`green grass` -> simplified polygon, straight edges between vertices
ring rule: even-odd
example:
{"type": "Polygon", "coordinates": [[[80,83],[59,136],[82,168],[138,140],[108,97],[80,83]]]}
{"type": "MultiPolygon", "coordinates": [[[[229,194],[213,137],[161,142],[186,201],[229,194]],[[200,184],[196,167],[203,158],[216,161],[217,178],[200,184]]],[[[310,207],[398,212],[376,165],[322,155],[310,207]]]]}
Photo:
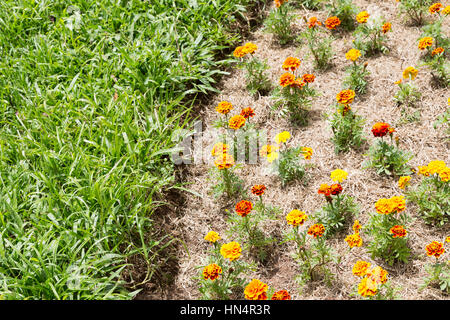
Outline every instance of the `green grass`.
{"type": "Polygon", "coordinates": [[[175,239],[152,239],[152,212],[163,203],[157,200],[168,189],[175,188],[174,165],[168,160],[167,153],[173,146],[172,136],[177,129],[189,126],[191,105],[196,94],[214,91],[214,84],[227,60],[222,54],[239,39],[230,29],[237,17],[242,15],[250,0],[160,0],[156,1],[92,0],[5,0],[0,3],[0,293],[3,299],[130,299],[138,292],[129,290],[121,274],[126,266],[126,257],[138,254],[149,263],[147,281],[158,267],[155,262],[161,249],[175,239]]]}

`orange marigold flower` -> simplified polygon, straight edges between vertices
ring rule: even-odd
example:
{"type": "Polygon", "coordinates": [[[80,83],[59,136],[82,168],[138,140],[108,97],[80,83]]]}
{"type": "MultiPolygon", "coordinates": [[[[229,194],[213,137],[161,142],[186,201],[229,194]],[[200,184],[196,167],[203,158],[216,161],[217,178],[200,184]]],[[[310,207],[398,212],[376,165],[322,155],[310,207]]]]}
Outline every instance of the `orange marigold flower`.
{"type": "Polygon", "coordinates": [[[203,238],[207,241],[212,242],[210,243],[215,243],[217,241],[221,239],[218,233],[214,231],[209,231],[207,235],[203,238]]]}
{"type": "Polygon", "coordinates": [[[394,209],[392,201],[390,199],[382,198],[375,203],[375,206],[377,213],[382,214],[391,214],[394,209]]]}
{"type": "Polygon", "coordinates": [[[302,76],[304,82],[309,83],[313,83],[315,80],[315,76],[312,74],[304,74],[303,77],[302,76]]]}
{"type": "Polygon", "coordinates": [[[336,97],[338,103],[345,105],[349,104],[353,102],[355,96],[355,92],[349,88],[338,93],[336,97]]]}
{"type": "Polygon", "coordinates": [[[330,191],[331,195],[337,195],[341,193],[343,189],[341,185],[339,184],[332,184],[330,187],[330,191]]]}
{"type": "Polygon", "coordinates": [[[289,0],[274,0],[275,6],[278,8],[283,4],[289,0]]]}
{"type": "Polygon", "coordinates": [[[285,87],[294,84],[295,78],[295,76],[293,74],[289,73],[285,73],[280,77],[279,84],[283,87],[285,87]]]}
{"type": "Polygon", "coordinates": [[[406,202],[404,198],[404,196],[395,196],[389,199],[392,205],[393,211],[394,211],[398,213],[404,211],[406,208],[406,202]]]}
{"type": "Polygon", "coordinates": [[[414,80],[416,77],[418,73],[418,70],[411,66],[408,66],[403,72],[403,77],[404,79],[408,79],[411,78],[411,80],[414,80]]]}
{"type": "Polygon", "coordinates": [[[214,157],[224,154],[226,154],[228,151],[228,145],[221,142],[215,144],[214,145],[211,151],[211,155],[214,157]]]}
{"type": "Polygon", "coordinates": [[[352,228],[355,233],[359,233],[359,231],[362,227],[359,221],[360,220],[355,220],[352,228]]]}
{"type": "Polygon", "coordinates": [[[301,63],[300,59],[293,57],[289,57],[287,58],[286,58],[282,66],[283,69],[287,71],[289,70],[294,71],[299,67],[301,63]]]}
{"type": "Polygon", "coordinates": [[[224,114],[228,114],[233,108],[233,107],[231,103],[227,101],[221,101],[216,108],[216,111],[219,113],[224,114]]]}
{"type": "Polygon", "coordinates": [[[330,196],[331,194],[331,187],[327,184],[321,184],[318,190],[318,194],[322,194],[326,196],[330,196]]]}
{"type": "Polygon", "coordinates": [[[352,270],[352,273],[357,276],[362,277],[364,277],[366,274],[371,265],[371,263],[364,261],[358,260],[355,264],[352,270]]]}
{"type": "Polygon", "coordinates": [[[363,11],[359,13],[358,13],[356,17],[357,22],[360,23],[366,23],[370,15],[369,14],[367,11],[363,11]]]}
{"type": "Polygon", "coordinates": [[[240,115],[236,115],[230,118],[229,123],[229,127],[232,129],[236,130],[240,128],[245,125],[246,119],[246,118],[239,114],[240,115]]]}
{"type": "Polygon", "coordinates": [[[421,50],[423,50],[429,47],[433,44],[433,38],[429,37],[425,37],[419,40],[418,48],[421,50]]]}
{"type": "Polygon", "coordinates": [[[383,24],[382,28],[382,32],[385,33],[386,33],[391,30],[392,25],[390,24],[392,23],[386,22],[387,23],[383,24]]]}
{"type": "Polygon", "coordinates": [[[404,228],[404,227],[399,225],[395,225],[390,229],[390,233],[392,233],[392,237],[395,238],[401,238],[406,236],[407,232],[404,228]]]}
{"type": "Polygon", "coordinates": [[[355,234],[348,235],[345,239],[345,240],[348,244],[350,248],[357,247],[361,247],[363,242],[361,237],[360,237],[359,233],[355,233],[355,234]]]}
{"type": "Polygon", "coordinates": [[[437,48],[432,51],[432,56],[434,56],[440,54],[444,52],[444,48],[440,47],[437,48]]]}
{"type": "Polygon", "coordinates": [[[247,108],[242,109],[240,115],[244,117],[246,119],[247,119],[254,116],[255,115],[254,111],[251,107],[247,107],[247,108]]]}
{"type": "Polygon", "coordinates": [[[247,53],[244,46],[239,46],[237,47],[236,47],[233,53],[233,54],[236,58],[240,58],[244,57],[247,53]]]}
{"type": "Polygon", "coordinates": [[[364,297],[373,296],[377,293],[377,287],[376,282],[368,278],[363,278],[358,286],[358,294],[359,294],[364,297]]]}
{"type": "Polygon", "coordinates": [[[318,25],[321,25],[321,23],[322,22],[318,21],[317,17],[311,17],[308,22],[308,28],[313,28],[318,25]]]}
{"type": "Polygon", "coordinates": [[[434,3],[436,4],[432,4],[429,8],[429,10],[430,14],[439,13],[440,11],[443,7],[442,3],[434,3]]]}
{"type": "Polygon", "coordinates": [[[292,87],[300,89],[306,85],[306,83],[304,82],[302,78],[297,78],[299,79],[295,79],[295,81],[289,86],[292,87]]]}
{"type": "Polygon", "coordinates": [[[308,229],[307,233],[315,238],[322,237],[325,231],[325,227],[321,224],[314,224],[308,229]]]}
{"type": "Polygon", "coordinates": [[[250,201],[244,200],[242,200],[236,204],[235,209],[236,213],[241,216],[244,217],[246,217],[253,209],[253,205],[250,201]]]}
{"type": "Polygon", "coordinates": [[[309,147],[302,147],[302,149],[301,150],[304,157],[304,159],[308,160],[311,159],[313,153],[313,149],[309,147]]]}
{"type": "Polygon", "coordinates": [[[272,295],[271,301],[272,300],[290,300],[291,298],[291,297],[288,292],[289,291],[284,290],[280,290],[276,292],[272,295]]]}
{"type": "Polygon", "coordinates": [[[383,284],[387,282],[387,280],[388,272],[382,268],[378,266],[376,267],[375,267],[371,270],[367,272],[366,276],[373,281],[378,284],[383,284]]]}
{"type": "Polygon", "coordinates": [[[433,241],[425,247],[426,251],[426,254],[429,256],[435,256],[433,257],[439,258],[445,251],[444,246],[443,248],[443,243],[437,242],[438,241],[433,241]]]}
{"type": "Polygon", "coordinates": [[[254,54],[254,52],[258,49],[257,45],[254,44],[250,42],[251,43],[246,43],[244,46],[244,51],[247,53],[254,54]]]}
{"type": "Polygon", "coordinates": [[[287,223],[294,226],[295,227],[299,225],[303,225],[306,220],[307,220],[307,216],[305,213],[305,212],[294,209],[286,216],[287,223]]]}
{"type": "Polygon", "coordinates": [[[233,166],[234,166],[235,162],[234,157],[231,155],[225,153],[218,155],[215,159],[214,164],[219,170],[226,169],[227,169],[233,166]]]}
{"type": "Polygon", "coordinates": [[[333,30],[337,28],[341,23],[340,19],[338,17],[334,16],[326,19],[325,24],[326,28],[333,30]]]}
{"type": "Polygon", "coordinates": [[[384,137],[389,131],[390,125],[387,123],[380,122],[374,124],[371,131],[375,137],[384,137]]]}
{"type": "Polygon", "coordinates": [[[264,185],[256,185],[252,186],[251,190],[252,194],[259,196],[262,196],[264,193],[266,189],[266,186],[264,185]]]}
{"type": "Polygon", "coordinates": [[[233,241],[222,245],[220,251],[221,255],[225,258],[231,260],[229,261],[233,261],[239,258],[241,254],[242,250],[240,244],[237,242],[233,241]]]}
{"type": "Polygon", "coordinates": [[[203,274],[202,272],[203,277],[205,280],[209,279],[213,281],[218,278],[221,273],[222,275],[222,269],[219,265],[215,264],[210,264],[203,269],[203,274]]]}
{"type": "Polygon", "coordinates": [[[257,279],[252,279],[252,280],[246,287],[244,291],[245,298],[249,300],[265,300],[267,299],[267,295],[268,285],[264,283],[257,279]]]}

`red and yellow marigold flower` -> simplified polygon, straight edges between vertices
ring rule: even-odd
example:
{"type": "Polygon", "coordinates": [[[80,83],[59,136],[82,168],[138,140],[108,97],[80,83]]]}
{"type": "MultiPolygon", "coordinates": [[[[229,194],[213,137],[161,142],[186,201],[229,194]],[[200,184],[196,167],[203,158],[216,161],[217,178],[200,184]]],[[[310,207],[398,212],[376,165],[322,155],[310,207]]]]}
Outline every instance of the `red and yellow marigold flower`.
{"type": "Polygon", "coordinates": [[[358,13],[356,17],[357,22],[362,24],[367,22],[367,21],[370,16],[368,12],[367,11],[363,11],[359,13],[358,13]]]}
{"type": "Polygon", "coordinates": [[[442,182],[446,182],[450,181],[450,168],[448,167],[446,167],[439,172],[439,177],[440,177],[442,182]]]}
{"type": "Polygon", "coordinates": [[[309,147],[302,147],[301,151],[304,157],[304,159],[308,160],[311,159],[313,153],[313,149],[309,147]]]}
{"type": "Polygon", "coordinates": [[[429,176],[430,174],[428,167],[429,166],[419,166],[418,169],[418,174],[426,176],[429,176]]]}
{"type": "Polygon", "coordinates": [[[249,118],[254,116],[255,115],[254,111],[251,107],[247,107],[247,108],[242,109],[240,115],[244,117],[245,119],[249,119],[249,118]]]}
{"type": "Polygon", "coordinates": [[[213,281],[217,279],[222,272],[222,268],[219,265],[215,264],[210,264],[204,268],[202,273],[203,277],[205,280],[209,279],[213,281]]]}
{"type": "Polygon", "coordinates": [[[228,152],[228,145],[221,142],[215,144],[214,145],[211,151],[211,155],[214,157],[225,154],[228,152]]]}
{"type": "Polygon", "coordinates": [[[318,194],[322,194],[326,196],[327,197],[331,195],[331,187],[327,184],[321,184],[318,190],[318,194]]]}
{"type": "Polygon", "coordinates": [[[438,160],[432,160],[434,161],[430,161],[427,167],[428,167],[428,173],[432,175],[437,173],[438,175],[445,167],[446,169],[446,164],[444,161],[438,160]]]}
{"type": "Polygon", "coordinates": [[[341,23],[340,19],[338,17],[334,16],[327,18],[325,22],[325,27],[331,30],[333,30],[337,28],[341,23]]]}
{"type": "Polygon", "coordinates": [[[303,225],[306,220],[307,220],[307,216],[305,213],[305,212],[295,209],[294,208],[286,217],[287,223],[296,227],[300,225],[303,225]]]}
{"type": "Polygon", "coordinates": [[[271,301],[272,300],[290,300],[291,298],[290,294],[285,290],[280,290],[276,292],[272,295],[271,301]]]}
{"type": "Polygon", "coordinates": [[[219,113],[224,114],[228,114],[233,108],[232,104],[230,102],[226,101],[221,101],[216,108],[216,111],[219,113]]]}
{"type": "Polygon", "coordinates": [[[308,28],[310,28],[310,29],[315,27],[316,26],[321,25],[321,23],[322,22],[318,21],[317,17],[311,17],[308,21],[308,28]]]}
{"type": "Polygon", "coordinates": [[[266,186],[264,185],[255,185],[253,186],[252,186],[251,190],[252,194],[256,195],[257,196],[262,196],[264,193],[266,189],[266,186]]]}
{"type": "Polygon", "coordinates": [[[432,4],[429,8],[429,10],[430,14],[439,13],[440,11],[443,7],[442,3],[436,3],[432,4]]]}
{"type": "Polygon", "coordinates": [[[303,77],[302,76],[304,82],[307,83],[313,83],[315,80],[315,76],[312,74],[304,74],[303,77]]]}
{"type": "Polygon", "coordinates": [[[385,33],[389,32],[390,31],[392,27],[391,23],[387,22],[384,24],[383,24],[382,28],[382,32],[385,33]]]}
{"type": "Polygon", "coordinates": [[[246,119],[245,117],[239,114],[234,116],[229,119],[229,128],[236,130],[240,128],[245,125],[246,119]]]}
{"type": "Polygon", "coordinates": [[[241,58],[245,56],[247,53],[244,46],[239,46],[237,47],[236,47],[233,53],[233,56],[237,58],[241,58]]]}
{"type": "Polygon", "coordinates": [[[244,49],[245,53],[255,54],[253,53],[258,49],[257,45],[250,42],[244,45],[244,49]]]}
{"type": "Polygon", "coordinates": [[[404,196],[394,196],[390,198],[391,204],[392,204],[393,212],[395,212],[399,213],[405,210],[406,208],[406,202],[404,198],[404,196]]]}
{"type": "Polygon", "coordinates": [[[378,266],[375,267],[367,272],[366,277],[372,280],[377,284],[383,284],[387,282],[388,278],[387,279],[388,273],[388,272],[382,268],[378,266]]]}
{"type": "Polygon", "coordinates": [[[450,15],[450,5],[449,5],[445,7],[442,12],[444,15],[450,15]]]}
{"type": "Polygon", "coordinates": [[[355,233],[359,233],[359,231],[362,227],[359,221],[360,220],[355,220],[353,225],[352,228],[355,233]]]}
{"type": "Polygon", "coordinates": [[[433,42],[433,38],[429,37],[425,37],[419,40],[418,48],[421,50],[423,50],[431,46],[432,46],[433,42]]]}
{"type": "Polygon", "coordinates": [[[221,239],[221,238],[217,232],[213,231],[209,231],[204,238],[207,241],[214,243],[221,239]]]}
{"type": "Polygon", "coordinates": [[[287,71],[291,70],[292,72],[296,70],[300,65],[301,63],[300,59],[293,57],[290,57],[286,58],[282,66],[283,69],[287,71]]]}
{"type": "Polygon", "coordinates": [[[231,155],[224,153],[216,157],[214,163],[216,167],[220,170],[227,169],[231,168],[235,163],[234,157],[231,155]]]}
{"type": "Polygon", "coordinates": [[[348,104],[352,103],[355,97],[355,92],[349,88],[338,93],[336,97],[337,102],[344,105],[348,105],[348,104]]]}
{"type": "Polygon", "coordinates": [[[310,226],[307,232],[307,233],[315,238],[317,238],[322,237],[325,231],[325,227],[321,224],[314,224],[310,226]]]}
{"type": "Polygon", "coordinates": [[[246,217],[253,209],[253,204],[249,201],[245,200],[241,200],[236,204],[235,209],[236,213],[242,217],[246,217]]]}
{"type": "Polygon", "coordinates": [[[358,294],[359,294],[364,297],[374,296],[377,292],[377,287],[376,282],[369,278],[365,277],[366,278],[363,278],[358,286],[358,294]]]}
{"type": "Polygon", "coordinates": [[[410,176],[401,176],[398,181],[398,187],[401,189],[405,189],[406,186],[409,185],[409,180],[410,182],[411,178],[410,176]]]}
{"type": "Polygon", "coordinates": [[[379,122],[374,124],[371,130],[374,136],[377,137],[384,137],[389,131],[390,126],[388,123],[380,122],[379,122]]]}
{"type": "Polygon", "coordinates": [[[339,195],[342,191],[343,189],[341,185],[339,184],[332,184],[330,187],[330,191],[331,195],[339,195]]]}
{"type": "Polygon", "coordinates": [[[293,74],[289,73],[284,73],[280,78],[279,83],[282,87],[286,87],[291,85],[294,84],[295,80],[295,76],[293,74]]]}
{"type": "Polygon", "coordinates": [[[357,247],[361,247],[363,242],[361,237],[359,233],[353,233],[355,234],[347,235],[345,239],[350,248],[357,247]]]}
{"type": "Polygon", "coordinates": [[[364,261],[358,260],[353,267],[352,272],[355,275],[360,277],[364,277],[366,274],[371,265],[371,263],[364,261]]]}
{"type": "Polygon", "coordinates": [[[432,51],[432,56],[438,55],[443,53],[444,52],[444,48],[440,47],[438,47],[432,51]]]}
{"type": "Polygon", "coordinates": [[[220,251],[221,255],[225,258],[230,260],[231,261],[237,260],[240,256],[242,251],[240,244],[237,242],[233,241],[222,245],[220,251]]]}
{"type": "Polygon", "coordinates": [[[426,251],[426,254],[429,256],[433,256],[437,258],[439,258],[445,251],[444,246],[443,248],[443,243],[441,243],[437,241],[433,241],[425,247],[426,251]]]}
{"type": "Polygon", "coordinates": [[[267,299],[267,295],[268,285],[257,279],[252,279],[252,280],[246,287],[244,291],[245,298],[248,300],[265,300],[267,299]]]}
{"type": "Polygon", "coordinates": [[[406,229],[404,229],[404,227],[399,225],[395,225],[390,229],[390,233],[391,233],[393,238],[400,238],[405,237],[407,233],[406,229]]]}

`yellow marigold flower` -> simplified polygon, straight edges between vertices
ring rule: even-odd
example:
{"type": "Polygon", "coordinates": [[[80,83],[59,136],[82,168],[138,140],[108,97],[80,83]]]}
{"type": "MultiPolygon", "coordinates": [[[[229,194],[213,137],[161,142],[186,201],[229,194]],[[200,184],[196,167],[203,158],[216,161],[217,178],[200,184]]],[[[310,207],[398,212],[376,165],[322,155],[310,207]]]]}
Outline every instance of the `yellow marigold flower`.
{"type": "Polygon", "coordinates": [[[400,238],[405,237],[407,233],[406,229],[404,229],[404,227],[399,225],[395,225],[390,229],[390,233],[391,233],[393,238],[400,238]]]}
{"type": "Polygon", "coordinates": [[[265,145],[260,149],[259,153],[261,157],[267,157],[269,154],[274,152],[279,149],[279,147],[274,145],[265,145]]]}
{"type": "Polygon", "coordinates": [[[411,178],[410,176],[401,176],[398,181],[398,184],[399,188],[404,189],[405,189],[406,186],[409,185],[409,180],[410,182],[411,178]]]}
{"type": "Polygon", "coordinates": [[[353,102],[355,96],[355,92],[349,88],[338,93],[336,97],[338,103],[345,105],[349,104],[353,102]]]}
{"type": "Polygon", "coordinates": [[[433,38],[429,37],[425,37],[419,40],[418,48],[421,50],[423,50],[429,47],[433,44],[433,38]]]}
{"type": "Polygon", "coordinates": [[[377,213],[382,214],[390,214],[393,210],[394,209],[392,201],[390,199],[382,198],[375,203],[375,206],[377,213]]]}
{"type": "Polygon", "coordinates": [[[445,242],[450,243],[450,236],[447,236],[445,240],[445,242]]]}
{"type": "Polygon", "coordinates": [[[296,227],[299,225],[303,225],[306,220],[307,220],[307,216],[305,213],[305,212],[295,209],[294,208],[286,217],[287,223],[296,227]]]}
{"type": "Polygon", "coordinates": [[[289,132],[288,131],[284,131],[280,133],[279,133],[275,136],[275,140],[277,144],[285,143],[291,136],[289,132]]]}
{"type": "Polygon", "coordinates": [[[346,171],[339,169],[335,169],[337,170],[332,171],[330,175],[330,177],[333,181],[337,181],[337,182],[341,183],[342,181],[347,179],[348,174],[346,171]]]}
{"type": "Polygon", "coordinates": [[[448,167],[446,167],[439,172],[439,177],[440,177],[442,182],[448,182],[450,179],[450,168],[448,167]]]}
{"type": "Polygon", "coordinates": [[[277,152],[273,152],[269,154],[268,153],[267,160],[270,164],[271,163],[277,159],[279,158],[279,153],[277,152]]]}
{"type": "Polygon", "coordinates": [[[289,57],[287,58],[286,58],[282,66],[283,69],[287,71],[289,70],[294,71],[299,67],[301,63],[300,59],[293,57],[289,57]]]}
{"type": "Polygon", "coordinates": [[[309,147],[302,147],[302,149],[301,150],[304,157],[304,159],[308,160],[311,159],[313,153],[313,149],[309,147]]]}
{"type": "Polygon", "coordinates": [[[228,152],[228,145],[221,142],[215,144],[214,145],[211,151],[211,155],[214,157],[215,157],[228,152]]]}
{"type": "Polygon", "coordinates": [[[367,272],[366,276],[373,281],[378,284],[383,284],[387,282],[387,280],[388,272],[382,268],[378,266],[376,267],[375,267],[371,270],[367,272]]]}
{"type": "Polygon", "coordinates": [[[373,296],[377,293],[377,287],[376,282],[371,279],[367,278],[363,278],[358,286],[358,294],[359,294],[364,297],[373,296]]]}
{"type": "Polygon", "coordinates": [[[217,241],[221,239],[221,238],[217,232],[213,231],[209,231],[207,235],[203,238],[207,241],[212,242],[210,243],[215,243],[217,241]]]}
{"type": "Polygon", "coordinates": [[[240,46],[236,47],[233,53],[233,54],[236,58],[240,58],[244,57],[247,53],[244,47],[245,46],[240,46]]]}
{"type": "Polygon", "coordinates": [[[366,23],[370,15],[369,14],[367,11],[363,11],[359,13],[358,13],[356,17],[357,22],[360,23],[366,23]]]}
{"type": "Polygon", "coordinates": [[[371,265],[371,263],[364,261],[358,260],[355,264],[352,270],[352,273],[357,276],[362,277],[364,277],[366,274],[371,265]]]}
{"type": "Polygon", "coordinates": [[[361,54],[360,50],[359,50],[352,48],[345,54],[346,59],[355,62],[361,55],[361,54]]]}
{"type": "Polygon", "coordinates": [[[387,23],[383,24],[382,28],[382,32],[385,33],[386,33],[391,30],[392,25],[390,24],[392,23],[386,22],[387,23]]]}
{"type": "Polygon", "coordinates": [[[312,225],[311,225],[307,232],[307,233],[315,238],[322,237],[325,231],[325,227],[321,224],[314,224],[312,225]]]}
{"type": "Polygon", "coordinates": [[[411,80],[414,80],[416,77],[418,73],[418,70],[411,66],[409,67],[407,67],[403,72],[403,77],[404,79],[408,79],[411,78],[411,80]]]}
{"type": "Polygon", "coordinates": [[[446,168],[446,164],[444,161],[438,160],[434,160],[428,163],[428,170],[431,175],[435,174],[435,173],[439,174],[442,169],[446,168]]]}
{"type": "Polygon", "coordinates": [[[395,196],[391,198],[390,199],[390,200],[392,204],[393,211],[395,211],[398,213],[404,211],[406,207],[406,200],[405,202],[404,196],[395,196]]]}
{"type": "Polygon", "coordinates": [[[361,247],[363,242],[361,237],[360,237],[359,233],[355,233],[355,234],[348,235],[345,239],[345,240],[348,244],[350,248],[357,247],[361,247]]]}
{"type": "Polygon", "coordinates": [[[220,251],[221,255],[225,258],[231,260],[229,261],[233,261],[239,258],[241,254],[242,250],[240,244],[237,242],[233,241],[222,245],[220,251]]]}
{"type": "Polygon", "coordinates": [[[216,157],[215,161],[214,162],[215,166],[220,170],[227,169],[231,168],[235,163],[234,157],[231,155],[224,153],[216,157]]]}
{"type": "Polygon", "coordinates": [[[450,13],[450,5],[449,5],[445,7],[442,12],[444,15],[449,15],[450,13]]]}
{"type": "Polygon", "coordinates": [[[221,273],[222,275],[222,269],[219,265],[215,264],[210,264],[204,268],[202,273],[203,277],[205,280],[209,279],[213,281],[218,278],[221,273]]]}
{"type": "Polygon", "coordinates": [[[419,166],[418,169],[418,174],[425,175],[423,176],[428,176],[430,175],[429,170],[427,166],[419,166]]]}
{"type": "Polygon", "coordinates": [[[440,3],[436,3],[432,4],[429,8],[429,10],[430,14],[439,13],[439,12],[443,7],[444,6],[440,3]]]}
{"type": "Polygon", "coordinates": [[[265,300],[267,299],[267,295],[268,285],[264,283],[257,279],[252,279],[252,280],[246,287],[244,291],[245,298],[248,300],[265,300]]]}
{"type": "Polygon", "coordinates": [[[362,227],[359,221],[360,220],[355,220],[352,228],[355,233],[359,233],[359,231],[362,227]]]}
{"type": "Polygon", "coordinates": [[[233,108],[233,107],[231,103],[227,101],[221,101],[216,108],[216,111],[219,113],[224,114],[228,114],[233,108]]]}
{"type": "Polygon", "coordinates": [[[230,118],[229,123],[229,127],[232,129],[236,130],[240,128],[245,125],[246,120],[245,117],[239,114],[240,115],[236,115],[230,118]]]}
{"type": "Polygon", "coordinates": [[[257,45],[254,44],[250,42],[244,45],[244,51],[247,53],[253,54],[258,48],[257,45]]]}

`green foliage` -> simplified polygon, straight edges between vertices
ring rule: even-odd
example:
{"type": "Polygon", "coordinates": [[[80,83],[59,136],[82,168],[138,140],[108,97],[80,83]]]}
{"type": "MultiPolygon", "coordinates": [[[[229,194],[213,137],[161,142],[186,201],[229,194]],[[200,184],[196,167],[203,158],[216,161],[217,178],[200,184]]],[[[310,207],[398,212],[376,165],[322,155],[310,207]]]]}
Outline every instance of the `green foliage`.
{"type": "Polygon", "coordinates": [[[359,8],[355,6],[351,0],[330,0],[326,7],[329,16],[336,16],[340,19],[342,28],[347,31],[352,31],[356,28],[355,15],[359,12],[359,8]]]}
{"type": "Polygon", "coordinates": [[[319,10],[321,7],[324,0],[295,0],[291,2],[293,3],[291,4],[296,5],[300,7],[304,7],[305,9],[312,10],[319,10]]]}
{"type": "Polygon", "coordinates": [[[246,70],[245,78],[247,90],[253,95],[257,94],[263,95],[267,95],[271,91],[272,87],[270,80],[266,72],[269,68],[266,61],[262,62],[254,56],[252,56],[248,59],[243,59],[239,66],[240,67],[246,70]]]}
{"type": "Polygon", "coordinates": [[[425,269],[429,276],[424,279],[424,282],[420,289],[422,290],[426,287],[433,287],[435,286],[445,293],[450,294],[450,266],[449,262],[439,262],[435,262],[437,263],[425,265],[425,269]]]}
{"type": "Polygon", "coordinates": [[[433,46],[427,48],[428,52],[427,56],[425,56],[426,59],[431,57],[432,48],[442,47],[447,53],[450,49],[450,39],[443,30],[443,23],[445,20],[445,16],[443,15],[438,17],[435,21],[422,27],[422,33],[420,39],[425,37],[429,37],[433,38],[433,46]]]}
{"type": "Polygon", "coordinates": [[[327,33],[321,33],[320,29],[316,26],[317,27],[309,28],[301,33],[302,38],[306,39],[310,52],[314,58],[315,67],[321,70],[327,70],[330,66],[331,60],[334,54],[333,49],[331,45],[334,39],[332,36],[327,33]]]}
{"type": "Polygon", "coordinates": [[[379,139],[370,147],[368,155],[368,159],[365,163],[365,168],[374,168],[377,174],[384,175],[393,176],[391,175],[400,176],[405,176],[411,174],[411,170],[407,164],[409,160],[411,160],[413,156],[409,153],[401,150],[395,145],[391,142],[390,144],[381,138],[379,139]]]}
{"type": "Polygon", "coordinates": [[[435,83],[444,88],[448,87],[450,84],[450,62],[446,59],[445,52],[436,54],[430,59],[426,62],[424,64],[428,66],[431,70],[431,74],[433,79],[435,83]]]}
{"type": "Polygon", "coordinates": [[[446,134],[449,135],[448,139],[450,139],[450,108],[447,108],[445,112],[438,116],[436,120],[433,124],[433,126],[435,129],[439,126],[443,126],[446,127],[445,130],[446,134]]]}
{"type": "Polygon", "coordinates": [[[396,105],[401,105],[408,109],[416,107],[421,97],[421,93],[418,90],[414,82],[410,81],[406,82],[407,81],[403,81],[398,84],[399,89],[395,95],[393,100],[398,104],[396,105]]]}
{"type": "Polygon", "coordinates": [[[295,16],[289,13],[290,9],[288,4],[284,2],[279,8],[275,8],[270,12],[268,17],[265,19],[264,24],[265,30],[269,33],[274,34],[281,45],[289,44],[295,37],[292,30],[292,22],[295,18],[295,16]]]}
{"type": "Polygon", "coordinates": [[[300,156],[302,153],[302,147],[298,147],[294,148],[287,148],[279,152],[279,158],[275,160],[273,164],[276,170],[281,181],[283,187],[293,181],[299,181],[304,178],[306,173],[304,165],[299,162],[300,156]]]}
{"type": "Polygon", "coordinates": [[[333,134],[332,141],[335,147],[335,153],[347,152],[352,148],[358,148],[366,141],[363,130],[365,121],[361,116],[357,115],[351,110],[344,111],[345,106],[338,106],[333,114],[326,116],[328,117],[333,134]]]}
{"type": "Polygon", "coordinates": [[[371,74],[367,69],[367,64],[360,65],[353,63],[346,71],[347,76],[345,78],[343,83],[343,87],[346,88],[351,89],[360,95],[366,93],[367,89],[367,77],[371,74]]]}
{"type": "Polygon", "coordinates": [[[408,245],[408,236],[394,238],[389,230],[396,225],[404,226],[409,221],[404,211],[399,214],[396,213],[384,214],[375,213],[371,215],[367,224],[363,226],[363,230],[370,235],[372,239],[368,244],[367,248],[373,259],[374,258],[381,258],[390,265],[392,265],[398,261],[405,263],[407,263],[411,254],[411,250],[408,245]]]}
{"type": "Polygon", "coordinates": [[[400,14],[405,15],[413,25],[420,26],[424,23],[424,17],[428,12],[428,7],[432,4],[433,0],[403,0],[398,2],[400,14]]]}
{"type": "Polygon", "coordinates": [[[408,200],[414,203],[418,206],[420,215],[427,223],[435,225],[442,226],[450,221],[450,186],[449,182],[445,182],[440,180],[439,176],[435,175],[436,176],[424,177],[420,184],[413,188],[410,188],[406,194],[408,200]]]}
{"type": "Polygon", "coordinates": [[[386,45],[386,37],[382,30],[382,28],[385,22],[384,18],[380,16],[374,17],[370,16],[368,22],[359,24],[354,33],[355,40],[354,41],[354,45],[364,56],[369,57],[374,55],[378,53],[386,54],[389,50],[386,45]]]}

